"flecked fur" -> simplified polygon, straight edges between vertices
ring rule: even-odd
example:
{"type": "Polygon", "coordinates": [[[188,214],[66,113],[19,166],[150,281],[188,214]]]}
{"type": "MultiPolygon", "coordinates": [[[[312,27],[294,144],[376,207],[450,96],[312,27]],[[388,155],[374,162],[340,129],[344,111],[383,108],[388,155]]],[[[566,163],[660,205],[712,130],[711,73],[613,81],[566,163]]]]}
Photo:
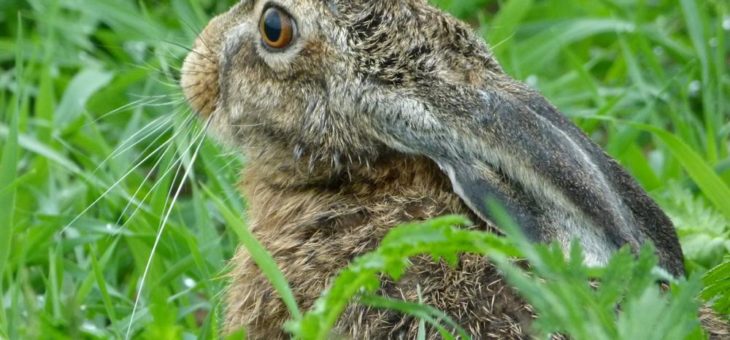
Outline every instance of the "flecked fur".
{"type": "MultiPolygon", "coordinates": [[[[683,257],[672,223],[635,181],[614,161],[536,92],[506,76],[483,41],[466,25],[419,0],[243,0],[228,12],[213,19],[201,34],[184,65],[182,85],[189,102],[211,124],[217,138],[249,157],[242,179],[242,191],[249,200],[249,219],[253,234],[268,248],[289,281],[301,308],[309,308],[335,274],[353,258],[375,248],[388,230],[401,223],[455,213],[469,215],[479,230],[497,232],[480,200],[488,194],[500,200],[534,241],[559,241],[565,248],[576,235],[585,247],[589,263],[603,264],[613,251],[626,244],[635,250],[647,240],[655,243],[661,265],[676,276],[684,274],[683,257]],[[257,27],[261,12],[272,3],[288,12],[296,21],[297,35],[291,47],[275,52],[263,48],[257,27]]],[[[385,281],[379,293],[416,302],[419,288],[425,302],[447,312],[477,338],[527,338],[533,311],[505,284],[496,269],[483,257],[463,254],[456,269],[422,258],[414,259],[411,269],[400,282],[385,281]]],[[[231,283],[228,292],[225,328],[229,331],[245,326],[254,339],[286,338],[281,326],[289,317],[284,305],[243,248],[232,261],[231,283]]],[[[345,311],[332,337],[355,338],[415,338],[419,321],[401,314],[353,305],[345,311]]],[[[718,320],[704,312],[703,321],[707,326],[718,320]]],[[[724,325],[720,320],[711,327],[722,333],[724,325]]],[[[435,330],[429,330],[429,338],[439,337],[435,330]]]]}

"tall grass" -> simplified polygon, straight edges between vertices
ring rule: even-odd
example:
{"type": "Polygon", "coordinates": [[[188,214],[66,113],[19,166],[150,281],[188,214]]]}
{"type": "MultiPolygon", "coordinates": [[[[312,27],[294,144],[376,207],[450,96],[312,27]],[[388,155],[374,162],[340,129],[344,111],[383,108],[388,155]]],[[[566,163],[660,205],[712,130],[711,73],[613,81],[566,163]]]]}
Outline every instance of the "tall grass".
{"type": "MultiPolygon", "coordinates": [[[[245,204],[234,188],[242,162],[240,156],[199,137],[203,127],[185,105],[176,83],[186,48],[211,16],[228,8],[235,1],[191,0],[134,1],[24,0],[0,2],[0,233],[0,338],[124,338],[128,331],[133,338],[216,338],[219,333],[221,300],[226,262],[240,241],[265,260],[266,254],[247,233],[243,212],[245,204]]],[[[475,25],[494,48],[495,54],[510,74],[535,86],[631,172],[676,221],[690,272],[698,276],[723,263],[705,277],[702,296],[727,313],[730,239],[730,74],[730,4],[723,0],[637,1],[438,0],[433,2],[475,25]]],[[[687,296],[701,289],[696,280],[678,283],[677,296],[669,299],[653,294],[648,286],[628,304],[632,306],[607,337],[622,335],[639,321],[688,320],[685,312],[693,308],[687,296]],[[633,320],[626,317],[659,307],[677,311],[671,320],[651,314],[633,320]]],[[[361,296],[361,301],[407,311],[441,325],[444,317],[425,307],[361,296]]],[[[564,286],[535,286],[505,265],[514,285],[558,298],[564,286]]],[[[539,325],[544,332],[571,331],[558,326],[571,320],[548,314],[539,325]]],[[[531,275],[548,275],[561,267],[573,268],[543,253],[531,261],[551,260],[555,265],[531,275]]],[[[287,283],[270,264],[266,266],[286,300],[287,283]]],[[[633,264],[624,255],[622,269],[651,264],[650,257],[633,264]]],[[[305,328],[312,311],[301,311],[305,328]]],[[[566,309],[581,300],[565,301],[566,309]]]]}

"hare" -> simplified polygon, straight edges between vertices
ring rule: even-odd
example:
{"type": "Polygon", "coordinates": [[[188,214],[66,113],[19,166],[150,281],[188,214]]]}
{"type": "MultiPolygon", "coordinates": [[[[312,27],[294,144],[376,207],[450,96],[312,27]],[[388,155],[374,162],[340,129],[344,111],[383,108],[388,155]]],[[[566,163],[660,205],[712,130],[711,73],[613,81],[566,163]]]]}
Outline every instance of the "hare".
{"type": "MultiPolygon", "coordinates": [[[[449,214],[465,214],[477,222],[472,228],[498,232],[484,203],[487,196],[499,201],[533,242],[557,242],[565,248],[577,237],[591,265],[605,264],[613,252],[626,245],[635,250],[648,241],[654,242],[661,267],[676,277],[684,275],[683,256],[672,222],[627,172],[538,93],[506,75],[483,41],[463,23],[420,0],[243,0],[227,12],[213,19],[201,33],[184,64],[181,84],[192,107],[208,120],[218,139],[246,155],[248,160],[240,186],[248,199],[251,230],[272,253],[291,285],[299,304],[307,309],[327,286],[329,280],[353,258],[375,248],[388,230],[397,224],[449,214]]],[[[463,254],[456,268],[419,258],[401,281],[383,283],[380,294],[415,301],[420,287],[423,301],[445,311],[476,338],[529,338],[529,325],[534,316],[530,306],[505,284],[497,270],[483,257],[463,254]]],[[[271,286],[243,249],[232,261],[234,267],[227,296],[226,330],[245,327],[253,339],[286,338],[282,325],[290,316],[271,286]]],[[[419,321],[397,313],[350,305],[337,325],[335,336],[355,339],[416,337],[419,321]]]]}

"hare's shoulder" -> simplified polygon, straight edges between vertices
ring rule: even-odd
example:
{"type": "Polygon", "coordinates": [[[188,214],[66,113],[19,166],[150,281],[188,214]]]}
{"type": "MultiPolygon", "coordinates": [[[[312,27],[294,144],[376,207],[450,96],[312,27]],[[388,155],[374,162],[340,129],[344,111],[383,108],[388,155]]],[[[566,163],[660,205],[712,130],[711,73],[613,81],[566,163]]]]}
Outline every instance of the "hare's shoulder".
{"type": "MultiPolygon", "coordinates": [[[[287,249],[291,256],[298,256],[289,247],[308,251],[307,247],[316,247],[325,252],[331,246],[333,254],[340,251],[347,262],[350,258],[344,254],[358,254],[373,247],[386,232],[396,225],[417,220],[422,220],[446,214],[469,212],[451,189],[449,181],[429,159],[399,155],[394,155],[380,158],[377,162],[359,167],[352,167],[350,171],[333,176],[325,171],[319,172],[309,172],[284,166],[270,167],[268,162],[258,162],[244,172],[242,184],[243,191],[249,202],[249,220],[253,231],[267,247],[274,251],[287,249]]],[[[284,267],[290,263],[281,263],[284,267]]]]}
{"type": "MultiPolygon", "coordinates": [[[[250,168],[243,183],[250,205],[249,213],[252,230],[272,254],[289,281],[299,304],[304,308],[309,308],[335,274],[355,257],[375,248],[387,232],[395,225],[452,213],[468,213],[467,209],[450,189],[448,182],[429,160],[399,156],[383,159],[358,173],[350,173],[339,186],[296,185],[284,186],[287,180],[273,170],[250,168]]],[[[507,294],[498,274],[483,258],[465,256],[458,268],[452,268],[425,258],[414,260],[414,266],[399,283],[384,281],[381,293],[396,298],[405,298],[417,301],[417,290],[422,287],[426,301],[449,312],[466,323],[477,322],[473,327],[483,327],[497,319],[502,323],[506,320],[517,322],[525,306],[514,295],[507,294]],[[491,313],[496,298],[499,302],[506,297],[515,301],[510,316],[498,317],[491,313]],[[475,310],[482,310],[483,318],[473,318],[475,310]],[[470,306],[475,303],[485,306],[470,306]]],[[[228,295],[227,327],[231,330],[245,325],[254,338],[282,338],[281,325],[288,317],[286,309],[245,251],[241,250],[233,262],[232,283],[228,295]]],[[[338,327],[341,332],[357,337],[401,333],[406,334],[416,331],[418,322],[392,312],[383,312],[352,306],[344,315],[338,327]]]]}

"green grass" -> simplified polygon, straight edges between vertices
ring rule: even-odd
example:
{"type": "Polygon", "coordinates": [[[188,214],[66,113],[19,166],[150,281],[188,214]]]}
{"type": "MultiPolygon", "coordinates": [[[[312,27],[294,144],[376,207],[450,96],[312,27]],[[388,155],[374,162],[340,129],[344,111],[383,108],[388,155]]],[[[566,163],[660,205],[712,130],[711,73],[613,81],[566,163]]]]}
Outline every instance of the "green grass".
{"type": "MultiPolygon", "coordinates": [[[[132,1],[23,0],[0,2],[0,302],[0,338],[124,338],[128,333],[135,338],[218,338],[226,261],[240,242],[253,251],[296,317],[289,328],[306,337],[326,329],[337,315],[297,309],[286,282],[248,232],[242,214],[245,204],[234,188],[242,162],[240,156],[218,147],[214,141],[200,138],[201,125],[191,115],[176,84],[186,47],[214,13],[221,12],[235,1],[193,0],[132,1]],[[180,180],[187,171],[190,180],[180,180]]],[[[692,318],[695,294],[727,314],[730,310],[728,293],[730,232],[730,4],[723,0],[637,1],[440,0],[435,2],[479,27],[508,73],[535,86],[631,172],[676,221],[692,279],[674,283],[676,288],[670,296],[659,295],[649,282],[654,276],[633,269],[652,267],[651,255],[634,262],[620,254],[613,267],[595,274],[610,283],[615,272],[629,273],[635,288],[616,295],[605,289],[575,299],[564,294],[565,289],[589,290],[580,284],[586,275],[570,276],[567,267],[582,273],[581,265],[561,262],[546,248],[526,246],[516,235],[505,241],[505,253],[492,253],[457,242],[453,248],[491,255],[511,280],[544,315],[536,325],[542,333],[601,334],[605,339],[632,335],[650,322],[669,333],[699,336],[692,318]],[[521,272],[502,259],[514,247],[535,265],[535,273],[521,272]],[[627,312],[616,318],[604,308],[622,300],[627,312]],[[593,304],[589,317],[576,319],[572,308],[593,304]],[[540,307],[552,300],[562,302],[565,314],[540,307]],[[538,284],[531,276],[555,278],[553,284],[538,284]],[[657,316],[656,310],[672,311],[657,316]]],[[[340,305],[349,297],[358,296],[359,302],[409,312],[449,332],[459,330],[430,308],[361,294],[357,280],[343,280],[323,297],[322,306],[340,305]]],[[[391,244],[370,255],[401,261],[411,245],[396,236],[409,230],[395,231],[391,244]]],[[[443,222],[430,225],[434,236],[459,234],[443,222]]],[[[365,257],[341,274],[354,273],[365,257]]],[[[384,267],[376,271],[397,274],[384,267]]]]}

